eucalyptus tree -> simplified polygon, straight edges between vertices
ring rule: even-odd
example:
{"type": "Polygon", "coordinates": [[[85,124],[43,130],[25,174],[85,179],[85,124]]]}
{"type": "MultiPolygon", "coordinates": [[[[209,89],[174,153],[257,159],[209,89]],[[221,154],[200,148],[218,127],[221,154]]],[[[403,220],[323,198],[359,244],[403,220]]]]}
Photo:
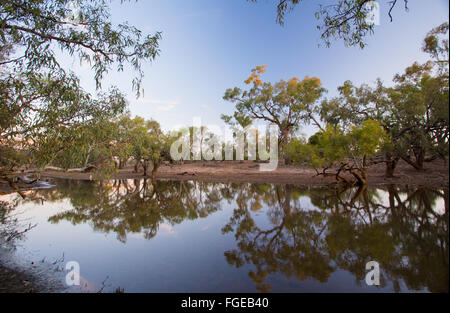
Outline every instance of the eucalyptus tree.
{"type": "MultiPolygon", "coordinates": [[[[220,139],[218,135],[209,130],[207,126],[191,126],[189,127],[184,127],[170,132],[169,134],[171,142],[177,141],[177,144],[172,147],[176,152],[181,154],[179,161],[183,162],[186,160],[196,160],[196,161],[204,159],[204,158],[209,151],[207,146],[212,145],[219,146],[220,139]],[[183,152],[183,147],[185,149],[183,152]],[[180,150],[180,146],[182,146],[180,150]]],[[[171,157],[170,160],[173,161],[171,157]]]]}
{"type": "MultiPolygon", "coordinates": [[[[367,84],[356,86],[350,81],[346,81],[343,85],[338,87],[338,96],[323,101],[320,110],[321,119],[328,124],[343,129],[350,127],[352,125],[359,125],[369,119],[378,121],[388,135],[389,134],[391,140],[385,141],[385,145],[381,148],[380,153],[377,157],[377,162],[384,162],[386,165],[385,177],[393,177],[395,169],[401,155],[398,144],[399,139],[402,135],[402,126],[395,118],[396,110],[391,97],[394,89],[385,87],[380,79],[377,79],[375,86],[371,86],[367,84]]],[[[309,140],[314,140],[314,137],[309,140]]]]}
{"type": "Polygon", "coordinates": [[[404,74],[399,74],[394,77],[395,86],[387,88],[379,79],[374,87],[364,84],[358,87],[348,81],[338,88],[339,96],[323,102],[321,108],[321,117],[327,123],[344,128],[354,124],[358,125],[369,119],[378,121],[391,138],[381,150],[376,162],[384,162],[386,166],[385,177],[393,177],[395,168],[401,158],[417,169],[423,169],[424,162],[433,160],[438,156],[445,157],[448,153],[448,85],[444,76],[433,76],[431,62],[422,65],[416,63],[406,69],[404,74]]]}
{"type": "Polygon", "coordinates": [[[138,73],[133,79],[134,86],[139,93],[143,76],[142,62],[154,59],[159,54],[158,43],[161,36],[160,31],[144,37],[140,30],[126,23],[114,25],[110,18],[109,1],[103,0],[88,1],[84,0],[1,0],[0,5],[0,43],[2,47],[10,47],[16,53],[9,53],[0,63],[3,66],[8,64],[13,66],[15,70],[19,69],[28,72],[37,72],[46,70],[52,73],[64,71],[57,56],[56,51],[61,50],[69,55],[89,63],[95,72],[95,80],[97,87],[101,87],[101,79],[114,65],[118,71],[122,71],[125,65],[129,65],[138,73]]]}
{"type": "MultiPolygon", "coordinates": [[[[282,147],[288,144],[293,132],[297,131],[302,123],[313,123],[319,127],[320,125],[315,116],[318,112],[318,108],[317,103],[325,91],[319,78],[306,76],[302,81],[295,77],[287,81],[281,80],[275,84],[267,82],[262,83],[261,76],[266,70],[266,65],[254,67],[251,76],[244,82],[252,85],[251,89],[244,91],[237,87],[231,89],[227,89],[223,98],[235,104],[235,112],[233,116],[222,115],[222,119],[229,123],[234,120],[242,126],[248,126],[253,120],[258,120],[277,125],[279,129],[282,147]]],[[[285,155],[288,164],[290,159],[285,155]]]]}
{"type": "Polygon", "coordinates": [[[396,84],[392,98],[396,109],[398,123],[403,124],[402,144],[406,148],[401,158],[415,168],[421,170],[425,161],[433,159],[437,156],[448,159],[449,131],[449,48],[448,36],[449,24],[446,22],[432,29],[426,36],[423,42],[422,50],[430,55],[431,59],[423,64],[415,63],[405,69],[404,74],[398,74],[393,78],[396,84]]]}
{"type": "Polygon", "coordinates": [[[137,162],[135,168],[136,172],[140,163],[144,171],[143,175],[148,177],[148,171],[151,164],[152,170],[151,174],[153,183],[156,183],[156,177],[157,171],[163,160],[170,158],[170,146],[173,139],[169,136],[163,133],[158,122],[151,120],[146,120],[141,117],[136,117],[132,119],[128,117],[124,117],[121,122],[123,125],[127,125],[123,134],[124,138],[128,143],[126,148],[130,156],[137,162]]]}
{"type": "Polygon", "coordinates": [[[448,139],[449,135],[448,102],[448,40],[445,36],[448,31],[448,23],[444,23],[430,31],[424,39],[423,50],[431,55],[431,60],[423,64],[415,63],[405,69],[404,73],[395,75],[393,87],[385,87],[379,78],[374,87],[364,84],[358,87],[347,81],[338,88],[339,96],[323,101],[320,110],[322,120],[329,124],[344,127],[348,125],[359,124],[368,119],[377,120],[392,139],[382,148],[383,157],[377,161],[386,162],[386,177],[392,177],[398,160],[402,159],[417,169],[423,169],[424,162],[432,160],[438,156],[448,157],[448,139]]]}
{"type": "Polygon", "coordinates": [[[144,62],[153,60],[159,53],[158,43],[161,36],[160,32],[144,36],[141,31],[127,23],[114,25],[110,19],[109,1],[59,0],[0,0],[0,145],[2,150],[1,171],[3,179],[23,165],[43,166],[50,160],[51,156],[65,149],[73,142],[79,127],[88,125],[97,119],[114,116],[124,111],[126,105],[125,96],[112,86],[108,92],[100,92],[95,97],[83,90],[76,75],[63,65],[59,51],[89,65],[94,73],[94,81],[98,91],[102,87],[101,82],[105,75],[112,70],[121,71],[128,67],[135,71],[135,76],[132,80],[133,88],[138,96],[142,90],[141,83],[143,75],[142,66],[144,62]],[[30,150],[34,151],[33,160],[27,155],[30,150]]]}
{"type": "Polygon", "coordinates": [[[401,135],[398,141],[401,153],[401,158],[416,169],[421,170],[424,168],[424,162],[433,159],[438,156],[445,158],[448,157],[449,123],[449,113],[448,106],[449,100],[448,81],[448,77],[440,75],[436,76],[432,75],[429,63],[421,64],[416,63],[406,69],[404,74],[396,75],[394,81],[397,83],[394,89],[391,97],[395,110],[395,121],[401,125],[401,135]]]}
{"type": "Polygon", "coordinates": [[[356,184],[362,186],[366,185],[368,181],[367,174],[367,169],[375,163],[370,159],[379,152],[390,140],[389,135],[384,131],[379,122],[369,119],[364,121],[361,125],[352,125],[346,129],[335,126],[328,125],[325,130],[319,132],[311,142],[296,139],[291,141],[287,148],[287,152],[291,157],[295,163],[306,163],[316,169],[317,175],[328,176],[333,176],[337,182],[352,185],[356,184]],[[351,174],[351,178],[347,177],[351,174]]]}

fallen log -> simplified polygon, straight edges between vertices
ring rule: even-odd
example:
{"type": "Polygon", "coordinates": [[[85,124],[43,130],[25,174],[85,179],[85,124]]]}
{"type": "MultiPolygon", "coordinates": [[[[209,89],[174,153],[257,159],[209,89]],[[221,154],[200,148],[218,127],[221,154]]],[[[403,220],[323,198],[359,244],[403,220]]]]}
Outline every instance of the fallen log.
{"type": "Polygon", "coordinates": [[[46,166],[45,165],[44,170],[57,171],[65,172],[66,171],[65,169],[53,166],[46,166]]]}
{"type": "Polygon", "coordinates": [[[72,173],[83,173],[90,172],[96,169],[97,169],[97,167],[92,165],[89,165],[89,166],[81,168],[77,168],[65,169],[57,167],[52,166],[48,166],[44,167],[44,170],[54,171],[72,173]]]}

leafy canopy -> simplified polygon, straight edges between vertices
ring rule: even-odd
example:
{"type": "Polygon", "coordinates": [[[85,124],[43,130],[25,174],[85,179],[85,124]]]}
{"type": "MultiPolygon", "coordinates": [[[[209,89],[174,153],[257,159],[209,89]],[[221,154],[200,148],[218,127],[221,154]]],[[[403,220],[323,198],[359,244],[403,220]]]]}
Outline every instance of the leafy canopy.
{"type": "Polygon", "coordinates": [[[299,128],[301,123],[308,123],[315,118],[313,115],[317,110],[316,103],[325,91],[319,78],[306,76],[302,81],[295,77],[287,81],[282,80],[274,84],[262,81],[261,76],[266,70],[266,65],[254,67],[251,76],[244,82],[252,87],[248,90],[242,90],[237,87],[231,89],[227,89],[223,98],[235,104],[235,111],[233,116],[222,115],[222,118],[225,122],[238,124],[243,127],[250,125],[252,121],[257,120],[275,124],[279,127],[281,133],[287,140],[291,132],[299,128]]]}
{"type": "Polygon", "coordinates": [[[12,47],[16,53],[7,59],[0,61],[0,65],[8,64],[13,66],[16,71],[36,72],[44,70],[52,72],[63,71],[56,56],[56,51],[60,50],[71,56],[77,57],[82,62],[88,62],[94,71],[96,84],[100,87],[103,76],[115,65],[117,71],[123,71],[125,64],[130,64],[138,74],[133,80],[133,85],[139,95],[143,73],[141,68],[142,62],[153,60],[159,53],[159,40],[161,36],[160,32],[144,36],[141,31],[127,23],[120,24],[116,26],[110,21],[109,1],[103,0],[88,1],[84,0],[0,0],[0,47],[12,47]]]}
{"type": "Polygon", "coordinates": [[[158,55],[160,34],[144,35],[141,31],[127,23],[115,25],[110,20],[109,1],[103,0],[90,1],[86,0],[0,0],[0,142],[1,156],[0,171],[9,170],[25,165],[43,166],[71,150],[76,152],[75,146],[81,151],[89,150],[88,140],[82,139],[88,129],[98,129],[101,123],[125,111],[127,104],[124,96],[116,87],[111,87],[108,92],[100,91],[102,77],[115,66],[115,70],[122,71],[127,64],[138,73],[133,79],[133,87],[139,97],[141,90],[140,84],[143,76],[142,67],[143,62],[151,61],[158,55]],[[72,72],[61,65],[57,55],[58,50],[83,62],[87,62],[95,72],[95,81],[98,91],[96,96],[87,93],[81,88],[79,80],[72,72]]]}
{"type": "MultiPolygon", "coordinates": [[[[319,4],[319,8],[315,13],[315,18],[321,22],[316,28],[321,31],[321,38],[326,45],[330,46],[332,40],[342,39],[347,46],[358,46],[361,48],[365,48],[365,37],[374,32],[374,22],[371,18],[373,10],[377,9],[377,2],[370,0],[334,0],[327,4],[319,4]]],[[[277,23],[284,25],[286,13],[291,11],[302,1],[298,0],[277,0],[277,23]]],[[[397,4],[397,0],[389,1],[389,9],[387,13],[392,23],[393,18],[391,13],[393,9],[397,4]]],[[[403,0],[405,10],[408,11],[408,0],[403,0]]],[[[256,2],[259,0],[248,0],[247,1],[256,2]]]]}

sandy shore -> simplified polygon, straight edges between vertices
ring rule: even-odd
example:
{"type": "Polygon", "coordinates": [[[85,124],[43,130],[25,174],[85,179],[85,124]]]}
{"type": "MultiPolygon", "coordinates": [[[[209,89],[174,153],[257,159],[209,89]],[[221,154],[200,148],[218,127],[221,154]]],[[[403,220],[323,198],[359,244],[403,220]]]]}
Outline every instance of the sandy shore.
{"type": "MultiPolygon", "coordinates": [[[[195,180],[217,182],[237,182],[272,183],[287,184],[310,185],[326,185],[334,182],[334,178],[330,177],[317,176],[315,170],[308,167],[280,165],[275,171],[267,172],[263,172],[259,170],[259,164],[252,161],[217,161],[203,162],[204,161],[179,165],[164,165],[160,167],[157,175],[157,179],[179,180],[195,180]]],[[[449,183],[449,172],[448,162],[441,160],[437,160],[425,164],[425,170],[421,171],[416,170],[401,160],[397,167],[394,178],[384,178],[384,172],[385,168],[383,163],[370,167],[368,174],[368,183],[371,185],[392,184],[417,185],[439,187],[448,187],[449,183]]],[[[43,177],[76,179],[83,180],[103,178],[91,173],[71,173],[63,172],[49,171],[42,174],[43,177]]],[[[109,178],[116,179],[143,178],[143,173],[134,173],[132,168],[125,168],[114,174],[109,178]]]]}

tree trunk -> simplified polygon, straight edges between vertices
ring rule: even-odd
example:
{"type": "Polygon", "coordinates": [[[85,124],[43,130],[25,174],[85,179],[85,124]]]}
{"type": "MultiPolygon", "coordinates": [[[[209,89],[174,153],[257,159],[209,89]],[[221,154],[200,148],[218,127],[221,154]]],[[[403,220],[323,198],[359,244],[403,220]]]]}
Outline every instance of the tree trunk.
{"type": "Polygon", "coordinates": [[[416,163],[418,167],[419,170],[423,170],[424,161],[425,159],[425,154],[423,149],[420,149],[420,150],[417,156],[416,157],[416,163]]]}
{"type": "Polygon", "coordinates": [[[394,177],[394,172],[399,159],[398,157],[391,157],[393,156],[389,153],[387,153],[386,156],[386,166],[385,177],[390,178],[394,177]]]}
{"type": "Polygon", "coordinates": [[[134,168],[134,172],[137,173],[138,173],[140,161],[138,161],[140,160],[136,161],[134,168]]]}
{"type": "Polygon", "coordinates": [[[424,157],[424,153],[422,152],[418,152],[420,153],[415,154],[415,160],[413,161],[409,155],[407,156],[402,156],[402,159],[417,170],[423,170],[423,166],[425,158],[424,157]]]}
{"type": "Polygon", "coordinates": [[[351,170],[351,174],[356,178],[357,182],[358,185],[362,186],[367,184],[367,173],[366,168],[364,168],[360,170],[351,170]]]}
{"type": "Polygon", "coordinates": [[[160,164],[159,163],[155,163],[152,170],[152,181],[153,185],[156,185],[157,180],[156,177],[157,171],[159,167],[160,164]]]}
{"type": "Polygon", "coordinates": [[[86,169],[89,160],[92,148],[92,146],[89,146],[88,152],[84,162],[83,167],[85,167],[86,169]]]}
{"type": "Polygon", "coordinates": [[[148,163],[147,161],[143,161],[142,165],[143,165],[144,172],[144,176],[147,176],[148,174],[148,163]]]}
{"type": "Polygon", "coordinates": [[[385,177],[388,178],[393,178],[394,176],[394,172],[396,165],[394,161],[387,161],[386,164],[385,177]]]}
{"type": "MultiPolygon", "coordinates": [[[[291,130],[292,129],[289,128],[281,130],[282,134],[282,141],[283,145],[282,148],[284,151],[284,149],[287,145],[289,143],[289,139],[291,131],[291,130]]],[[[284,154],[285,165],[291,165],[292,163],[292,161],[288,154],[285,151],[284,154]]]]}
{"type": "Polygon", "coordinates": [[[391,210],[396,207],[395,202],[395,198],[396,191],[394,186],[393,185],[389,185],[388,187],[389,199],[389,206],[391,209],[391,210]]]}
{"type": "Polygon", "coordinates": [[[119,159],[119,169],[123,169],[124,167],[124,165],[125,161],[123,159],[119,159]]]}

